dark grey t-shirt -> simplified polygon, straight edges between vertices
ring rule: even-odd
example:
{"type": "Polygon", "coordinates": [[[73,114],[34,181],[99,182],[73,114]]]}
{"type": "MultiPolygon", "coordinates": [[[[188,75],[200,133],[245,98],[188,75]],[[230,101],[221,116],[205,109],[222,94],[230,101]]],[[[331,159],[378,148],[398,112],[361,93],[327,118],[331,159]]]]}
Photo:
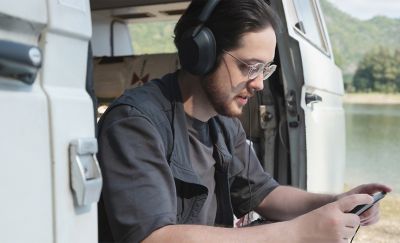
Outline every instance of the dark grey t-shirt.
{"type": "MultiPolygon", "coordinates": [[[[186,121],[183,105],[176,97],[168,98],[171,93],[169,86],[178,91],[176,75],[172,74],[165,77],[162,81],[154,80],[141,87],[128,91],[114,103],[114,107],[101,118],[98,135],[99,147],[98,157],[103,177],[103,186],[101,199],[98,205],[99,213],[99,242],[140,242],[156,230],[167,225],[187,223],[197,224],[198,205],[203,205],[203,199],[207,196],[194,178],[197,173],[190,163],[188,132],[184,129],[186,121]],[[171,112],[168,105],[173,99],[178,100],[171,112]],[[167,156],[168,146],[173,143],[170,161],[167,156]],[[166,118],[173,113],[173,127],[169,128],[172,122],[166,118]]],[[[264,172],[255,154],[250,150],[246,140],[246,135],[238,119],[220,116],[216,116],[207,123],[215,144],[213,153],[217,163],[215,173],[221,173],[217,178],[229,183],[229,192],[223,191],[217,195],[219,205],[215,219],[225,226],[230,226],[229,215],[219,215],[221,209],[226,209],[231,202],[233,212],[237,217],[241,217],[261,202],[278,184],[269,174],[264,172]]],[[[231,213],[229,208],[223,213],[231,213]]],[[[207,212],[212,212],[209,205],[207,212]]],[[[216,184],[217,190],[221,186],[216,184]]]]}
{"type": "Polygon", "coordinates": [[[213,153],[213,146],[209,132],[209,128],[208,123],[198,120],[186,114],[186,121],[189,137],[189,153],[191,162],[194,169],[198,175],[203,185],[207,187],[208,191],[207,198],[198,216],[198,223],[211,226],[214,225],[217,209],[217,201],[215,193],[215,180],[214,176],[215,170],[215,161],[212,155],[213,153]]]}

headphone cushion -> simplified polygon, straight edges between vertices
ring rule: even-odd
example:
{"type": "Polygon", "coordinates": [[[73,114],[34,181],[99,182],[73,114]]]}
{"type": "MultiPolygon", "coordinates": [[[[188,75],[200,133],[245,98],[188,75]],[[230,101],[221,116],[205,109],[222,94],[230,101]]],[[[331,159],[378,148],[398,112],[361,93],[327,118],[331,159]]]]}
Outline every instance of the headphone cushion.
{"type": "Polygon", "coordinates": [[[178,46],[178,54],[180,59],[181,65],[184,69],[195,75],[204,75],[210,72],[214,66],[216,61],[216,44],[214,36],[212,32],[209,28],[203,26],[198,33],[194,37],[194,33],[197,28],[191,29],[184,33],[178,46]]]}

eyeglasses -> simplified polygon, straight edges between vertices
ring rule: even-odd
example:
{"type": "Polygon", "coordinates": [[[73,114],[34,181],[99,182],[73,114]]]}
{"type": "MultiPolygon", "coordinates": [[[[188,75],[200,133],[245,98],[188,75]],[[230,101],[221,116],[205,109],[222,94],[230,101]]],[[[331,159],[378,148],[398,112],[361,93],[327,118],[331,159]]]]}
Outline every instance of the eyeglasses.
{"type": "Polygon", "coordinates": [[[277,65],[270,63],[272,62],[266,63],[258,63],[250,65],[245,62],[242,60],[236,57],[230,53],[224,50],[222,51],[235,59],[248,67],[248,79],[251,80],[257,78],[262,72],[263,76],[263,80],[264,80],[270,77],[276,69],[277,67],[277,65]]]}

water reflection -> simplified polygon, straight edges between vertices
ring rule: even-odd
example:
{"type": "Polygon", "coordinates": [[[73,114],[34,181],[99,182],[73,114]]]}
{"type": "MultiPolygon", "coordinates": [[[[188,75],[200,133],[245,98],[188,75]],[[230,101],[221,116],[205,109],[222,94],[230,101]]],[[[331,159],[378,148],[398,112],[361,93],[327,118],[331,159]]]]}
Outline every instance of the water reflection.
{"type": "Polygon", "coordinates": [[[372,182],[382,182],[391,185],[396,193],[400,193],[400,120],[400,105],[371,105],[345,104],[346,118],[346,124],[347,136],[346,141],[347,145],[346,168],[345,182],[349,185],[372,182]]]}

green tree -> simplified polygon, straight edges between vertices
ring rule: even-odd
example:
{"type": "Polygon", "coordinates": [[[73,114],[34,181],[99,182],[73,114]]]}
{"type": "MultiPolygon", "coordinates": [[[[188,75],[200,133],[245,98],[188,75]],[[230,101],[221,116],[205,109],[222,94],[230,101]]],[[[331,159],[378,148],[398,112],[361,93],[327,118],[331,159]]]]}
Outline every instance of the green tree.
{"type": "Polygon", "coordinates": [[[400,49],[399,49],[395,51],[394,58],[394,64],[396,68],[396,76],[395,83],[398,91],[400,91],[400,49]]]}
{"type": "Polygon", "coordinates": [[[357,70],[354,76],[353,80],[353,84],[356,91],[360,91],[365,92],[374,91],[387,93],[391,93],[400,91],[400,51],[398,50],[394,52],[390,51],[388,48],[382,47],[378,47],[380,48],[375,48],[370,51],[366,53],[360,62],[357,70]]]}
{"type": "Polygon", "coordinates": [[[176,21],[160,21],[158,22],[154,22],[134,23],[129,25],[131,35],[134,54],[140,54],[163,53],[170,53],[177,52],[173,40],[173,32],[176,21]]]}
{"type": "MultiPolygon", "coordinates": [[[[379,46],[383,46],[391,50],[400,49],[400,19],[394,19],[380,16],[367,20],[360,20],[340,10],[333,4],[329,1],[325,0],[321,0],[320,2],[328,29],[337,65],[342,69],[345,83],[345,87],[347,91],[353,91],[355,87],[353,81],[358,65],[364,57],[366,53],[375,47],[379,46]]],[[[364,86],[368,86],[368,80],[362,81],[358,79],[364,86]]],[[[370,87],[371,91],[374,88],[370,87]]]]}

